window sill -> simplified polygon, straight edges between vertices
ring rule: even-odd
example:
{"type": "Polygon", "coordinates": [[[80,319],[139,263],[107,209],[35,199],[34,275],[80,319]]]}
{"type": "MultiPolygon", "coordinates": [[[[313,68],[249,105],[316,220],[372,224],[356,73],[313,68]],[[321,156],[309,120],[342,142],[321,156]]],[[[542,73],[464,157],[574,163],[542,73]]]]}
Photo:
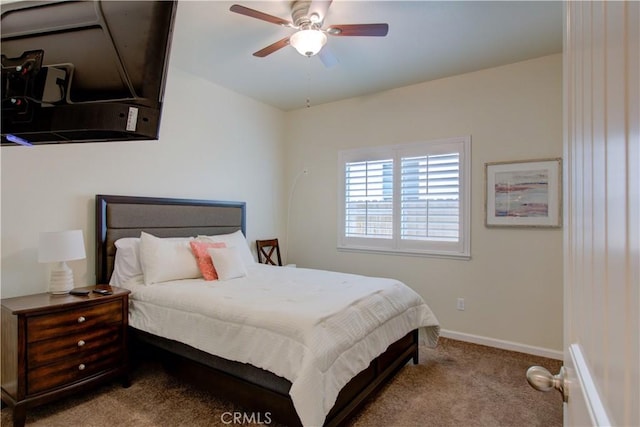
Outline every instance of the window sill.
{"type": "Polygon", "coordinates": [[[431,258],[451,259],[460,260],[471,260],[471,255],[469,254],[431,251],[427,252],[422,251],[400,250],[394,250],[386,248],[354,247],[344,247],[338,246],[337,249],[340,252],[369,253],[383,255],[405,256],[431,258]]]}

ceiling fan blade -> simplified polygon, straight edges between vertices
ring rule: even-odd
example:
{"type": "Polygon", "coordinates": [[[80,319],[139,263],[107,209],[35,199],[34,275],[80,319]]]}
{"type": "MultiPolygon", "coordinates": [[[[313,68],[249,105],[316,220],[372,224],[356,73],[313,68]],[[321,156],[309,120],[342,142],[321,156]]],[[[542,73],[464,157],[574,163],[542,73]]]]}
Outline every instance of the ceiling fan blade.
{"type": "Polygon", "coordinates": [[[249,8],[236,4],[235,4],[230,7],[230,11],[250,17],[258,19],[279,25],[293,27],[293,25],[290,21],[249,8]]]}
{"type": "Polygon", "coordinates": [[[386,36],[388,33],[388,24],[384,23],[377,23],[375,24],[361,24],[339,25],[333,25],[326,30],[328,34],[336,36],[386,36]]]}
{"type": "Polygon", "coordinates": [[[254,53],[253,52],[253,56],[260,57],[264,57],[288,45],[289,45],[289,36],[288,36],[254,53]]]}
{"type": "Polygon", "coordinates": [[[338,60],[329,47],[329,46],[325,45],[319,52],[317,55],[323,64],[326,68],[331,68],[338,64],[338,60]]]}
{"type": "Polygon", "coordinates": [[[325,18],[328,10],[333,0],[312,0],[308,10],[307,16],[311,17],[314,13],[317,15],[319,20],[313,23],[321,25],[325,18]]]}

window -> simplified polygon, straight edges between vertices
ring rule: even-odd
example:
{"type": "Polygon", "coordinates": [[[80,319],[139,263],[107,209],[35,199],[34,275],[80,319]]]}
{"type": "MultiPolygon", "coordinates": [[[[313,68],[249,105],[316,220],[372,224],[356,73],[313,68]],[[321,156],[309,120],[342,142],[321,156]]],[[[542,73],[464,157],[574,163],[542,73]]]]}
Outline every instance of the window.
{"type": "Polygon", "coordinates": [[[470,174],[470,136],[450,139],[382,147],[348,150],[339,153],[340,186],[340,227],[338,248],[345,250],[369,251],[469,258],[470,254],[469,236],[470,174]]]}

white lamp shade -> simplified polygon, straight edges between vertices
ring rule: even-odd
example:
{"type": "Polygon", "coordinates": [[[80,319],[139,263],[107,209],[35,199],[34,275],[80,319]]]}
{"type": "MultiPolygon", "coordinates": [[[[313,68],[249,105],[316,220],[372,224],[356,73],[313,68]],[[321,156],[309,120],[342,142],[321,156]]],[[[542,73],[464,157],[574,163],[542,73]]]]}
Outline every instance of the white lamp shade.
{"type": "Polygon", "coordinates": [[[68,230],[70,231],[50,232],[41,232],[39,241],[38,260],[40,263],[59,262],[83,259],[86,257],[82,230],[68,230]]]}
{"type": "Polygon", "coordinates": [[[325,44],[327,40],[327,36],[322,31],[311,29],[301,30],[293,34],[290,38],[290,44],[301,54],[305,56],[312,56],[318,53],[325,44]]]}

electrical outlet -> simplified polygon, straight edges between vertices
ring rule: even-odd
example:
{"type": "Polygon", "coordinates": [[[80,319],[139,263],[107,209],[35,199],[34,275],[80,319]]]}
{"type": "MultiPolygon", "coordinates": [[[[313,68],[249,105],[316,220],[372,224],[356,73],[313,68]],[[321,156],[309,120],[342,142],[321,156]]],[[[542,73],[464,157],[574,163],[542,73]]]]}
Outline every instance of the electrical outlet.
{"type": "Polygon", "coordinates": [[[465,303],[464,298],[458,298],[457,301],[457,309],[461,311],[464,311],[465,309],[465,303]]]}

